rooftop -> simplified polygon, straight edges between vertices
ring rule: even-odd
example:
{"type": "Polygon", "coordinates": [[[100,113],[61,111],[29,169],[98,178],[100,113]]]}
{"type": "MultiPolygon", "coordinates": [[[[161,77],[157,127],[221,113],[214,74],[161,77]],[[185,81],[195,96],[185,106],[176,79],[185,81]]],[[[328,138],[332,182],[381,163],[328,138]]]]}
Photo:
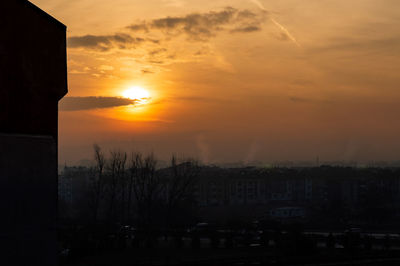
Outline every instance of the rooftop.
{"type": "Polygon", "coordinates": [[[30,8],[51,22],[65,29],[66,27],[66,25],[65,25],[47,13],[32,3],[26,0],[0,0],[3,1],[15,1],[19,2],[24,5],[25,5],[29,8],[30,8]]]}

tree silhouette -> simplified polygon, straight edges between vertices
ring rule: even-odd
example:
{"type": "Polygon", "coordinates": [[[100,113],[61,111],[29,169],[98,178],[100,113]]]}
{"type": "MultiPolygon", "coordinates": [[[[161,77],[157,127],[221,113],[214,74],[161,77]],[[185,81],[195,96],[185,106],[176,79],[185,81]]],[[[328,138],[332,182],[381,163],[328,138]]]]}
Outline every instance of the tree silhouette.
{"type": "Polygon", "coordinates": [[[190,208],[190,204],[194,202],[193,196],[194,194],[194,189],[200,169],[198,161],[191,159],[178,159],[174,154],[171,159],[170,175],[167,175],[165,182],[165,195],[166,193],[165,208],[166,212],[165,219],[166,228],[170,227],[172,223],[176,224],[180,222],[178,221],[172,222],[172,217],[177,217],[179,220],[179,214],[185,213],[185,209],[190,208]]]}
{"type": "Polygon", "coordinates": [[[100,146],[96,144],[93,145],[94,151],[94,157],[95,161],[94,172],[94,177],[92,183],[92,189],[91,193],[92,195],[91,199],[92,199],[93,221],[95,224],[97,221],[99,208],[100,206],[100,201],[103,193],[104,185],[104,168],[106,164],[106,160],[104,155],[101,150],[100,146]]]}

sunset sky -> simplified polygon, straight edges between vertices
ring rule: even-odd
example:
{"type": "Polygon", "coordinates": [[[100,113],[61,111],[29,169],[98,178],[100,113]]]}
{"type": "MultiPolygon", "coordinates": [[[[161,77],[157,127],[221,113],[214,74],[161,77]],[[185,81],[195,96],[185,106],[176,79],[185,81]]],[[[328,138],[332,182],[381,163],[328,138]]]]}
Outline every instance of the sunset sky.
{"type": "Polygon", "coordinates": [[[75,164],[85,159],[92,159],[92,147],[95,142],[107,150],[119,148],[127,150],[153,151],[163,160],[173,153],[196,157],[205,163],[298,160],[314,160],[318,156],[323,160],[400,160],[400,1],[395,0],[148,0],[32,0],[32,2],[68,26],[68,62],[69,94],[60,104],[59,123],[59,163],[75,164]],[[140,87],[150,94],[149,99],[137,100],[127,99],[126,89],[140,87]]]}

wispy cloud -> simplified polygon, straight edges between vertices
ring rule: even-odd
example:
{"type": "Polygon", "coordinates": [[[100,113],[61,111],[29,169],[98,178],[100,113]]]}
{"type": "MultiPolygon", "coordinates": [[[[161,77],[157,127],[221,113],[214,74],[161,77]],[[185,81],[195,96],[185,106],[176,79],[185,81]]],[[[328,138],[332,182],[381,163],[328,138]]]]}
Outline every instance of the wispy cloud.
{"type": "Polygon", "coordinates": [[[266,9],[262,3],[258,0],[249,0],[252,2],[260,8],[260,9],[265,10],[266,10],[266,9]]]}
{"type": "MultiPolygon", "coordinates": [[[[282,40],[289,39],[295,44],[298,46],[300,46],[299,42],[296,39],[289,31],[288,29],[278,22],[272,17],[269,17],[270,21],[277,26],[286,37],[287,38],[282,38],[282,35],[280,39],[282,40]]],[[[258,0],[249,0],[253,3],[258,6],[261,10],[266,11],[267,11],[264,5],[258,0]]]]}
{"type": "Polygon", "coordinates": [[[179,7],[183,7],[184,5],[184,1],[182,0],[163,0],[167,6],[179,7]]]}
{"type": "Polygon", "coordinates": [[[241,10],[231,7],[227,7],[218,11],[211,11],[203,13],[192,13],[181,16],[171,16],[149,20],[145,20],[135,24],[128,25],[126,28],[129,32],[106,35],[95,35],[73,36],[68,39],[68,48],[83,48],[102,51],[107,51],[113,48],[122,49],[126,49],[137,48],[140,44],[149,43],[156,45],[160,45],[162,41],[167,41],[182,35],[186,35],[189,41],[207,41],[211,38],[222,32],[239,33],[250,33],[256,31],[261,30],[262,24],[266,21],[267,13],[265,10],[257,11],[245,10],[241,10]],[[154,38],[155,34],[162,39],[154,38]]]}
{"type": "Polygon", "coordinates": [[[193,102],[212,103],[230,103],[233,101],[220,98],[205,97],[199,96],[175,96],[170,98],[167,100],[174,101],[178,101],[193,102]]]}
{"type": "Polygon", "coordinates": [[[60,100],[59,109],[61,111],[76,111],[85,110],[100,109],[116,107],[122,106],[133,105],[136,103],[136,100],[126,99],[128,98],[112,97],[100,97],[91,96],[87,97],[65,97],[61,102],[60,100]]]}
{"type": "Polygon", "coordinates": [[[295,44],[298,46],[300,46],[300,45],[294,36],[288,31],[286,27],[285,27],[279,23],[273,18],[270,18],[271,20],[282,32],[283,33],[295,44]]]}
{"type": "Polygon", "coordinates": [[[155,72],[148,69],[143,69],[140,71],[144,74],[151,74],[155,73],[155,72]]]}
{"type": "Polygon", "coordinates": [[[319,46],[313,47],[313,52],[317,53],[336,52],[350,52],[354,55],[363,54],[377,54],[398,55],[400,51],[400,36],[386,36],[388,37],[372,38],[363,38],[359,37],[355,38],[340,38],[332,39],[328,40],[328,43],[323,46],[319,46]]]}
{"type": "Polygon", "coordinates": [[[219,32],[225,31],[236,32],[249,32],[260,29],[265,19],[266,12],[255,12],[248,10],[241,10],[231,7],[227,7],[220,11],[212,11],[204,13],[193,13],[181,16],[168,17],[146,21],[128,26],[129,29],[133,31],[143,31],[147,32],[151,30],[158,30],[165,34],[173,36],[184,34],[188,36],[190,40],[206,40],[211,37],[215,36],[219,32]],[[234,30],[236,29],[245,29],[243,30],[234,30]]]}

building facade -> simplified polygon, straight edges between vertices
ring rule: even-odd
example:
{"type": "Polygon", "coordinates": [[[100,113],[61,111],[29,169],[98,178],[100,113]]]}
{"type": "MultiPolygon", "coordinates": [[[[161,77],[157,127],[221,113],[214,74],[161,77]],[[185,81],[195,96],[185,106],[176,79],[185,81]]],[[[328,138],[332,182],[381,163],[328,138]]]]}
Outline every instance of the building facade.
{"type": "Polygon", "coordinates": [[[57,146],[58,124],[58,102],[67,92],[66,39],[66,27],[62,24],[26,0],[1,0],[0,5],[0,145],[0,207],[2,214],[0,221],[0,265],[39,265],[44,266],[57,264],[57,233],[56,229],[57,209],[57,146]]]}

